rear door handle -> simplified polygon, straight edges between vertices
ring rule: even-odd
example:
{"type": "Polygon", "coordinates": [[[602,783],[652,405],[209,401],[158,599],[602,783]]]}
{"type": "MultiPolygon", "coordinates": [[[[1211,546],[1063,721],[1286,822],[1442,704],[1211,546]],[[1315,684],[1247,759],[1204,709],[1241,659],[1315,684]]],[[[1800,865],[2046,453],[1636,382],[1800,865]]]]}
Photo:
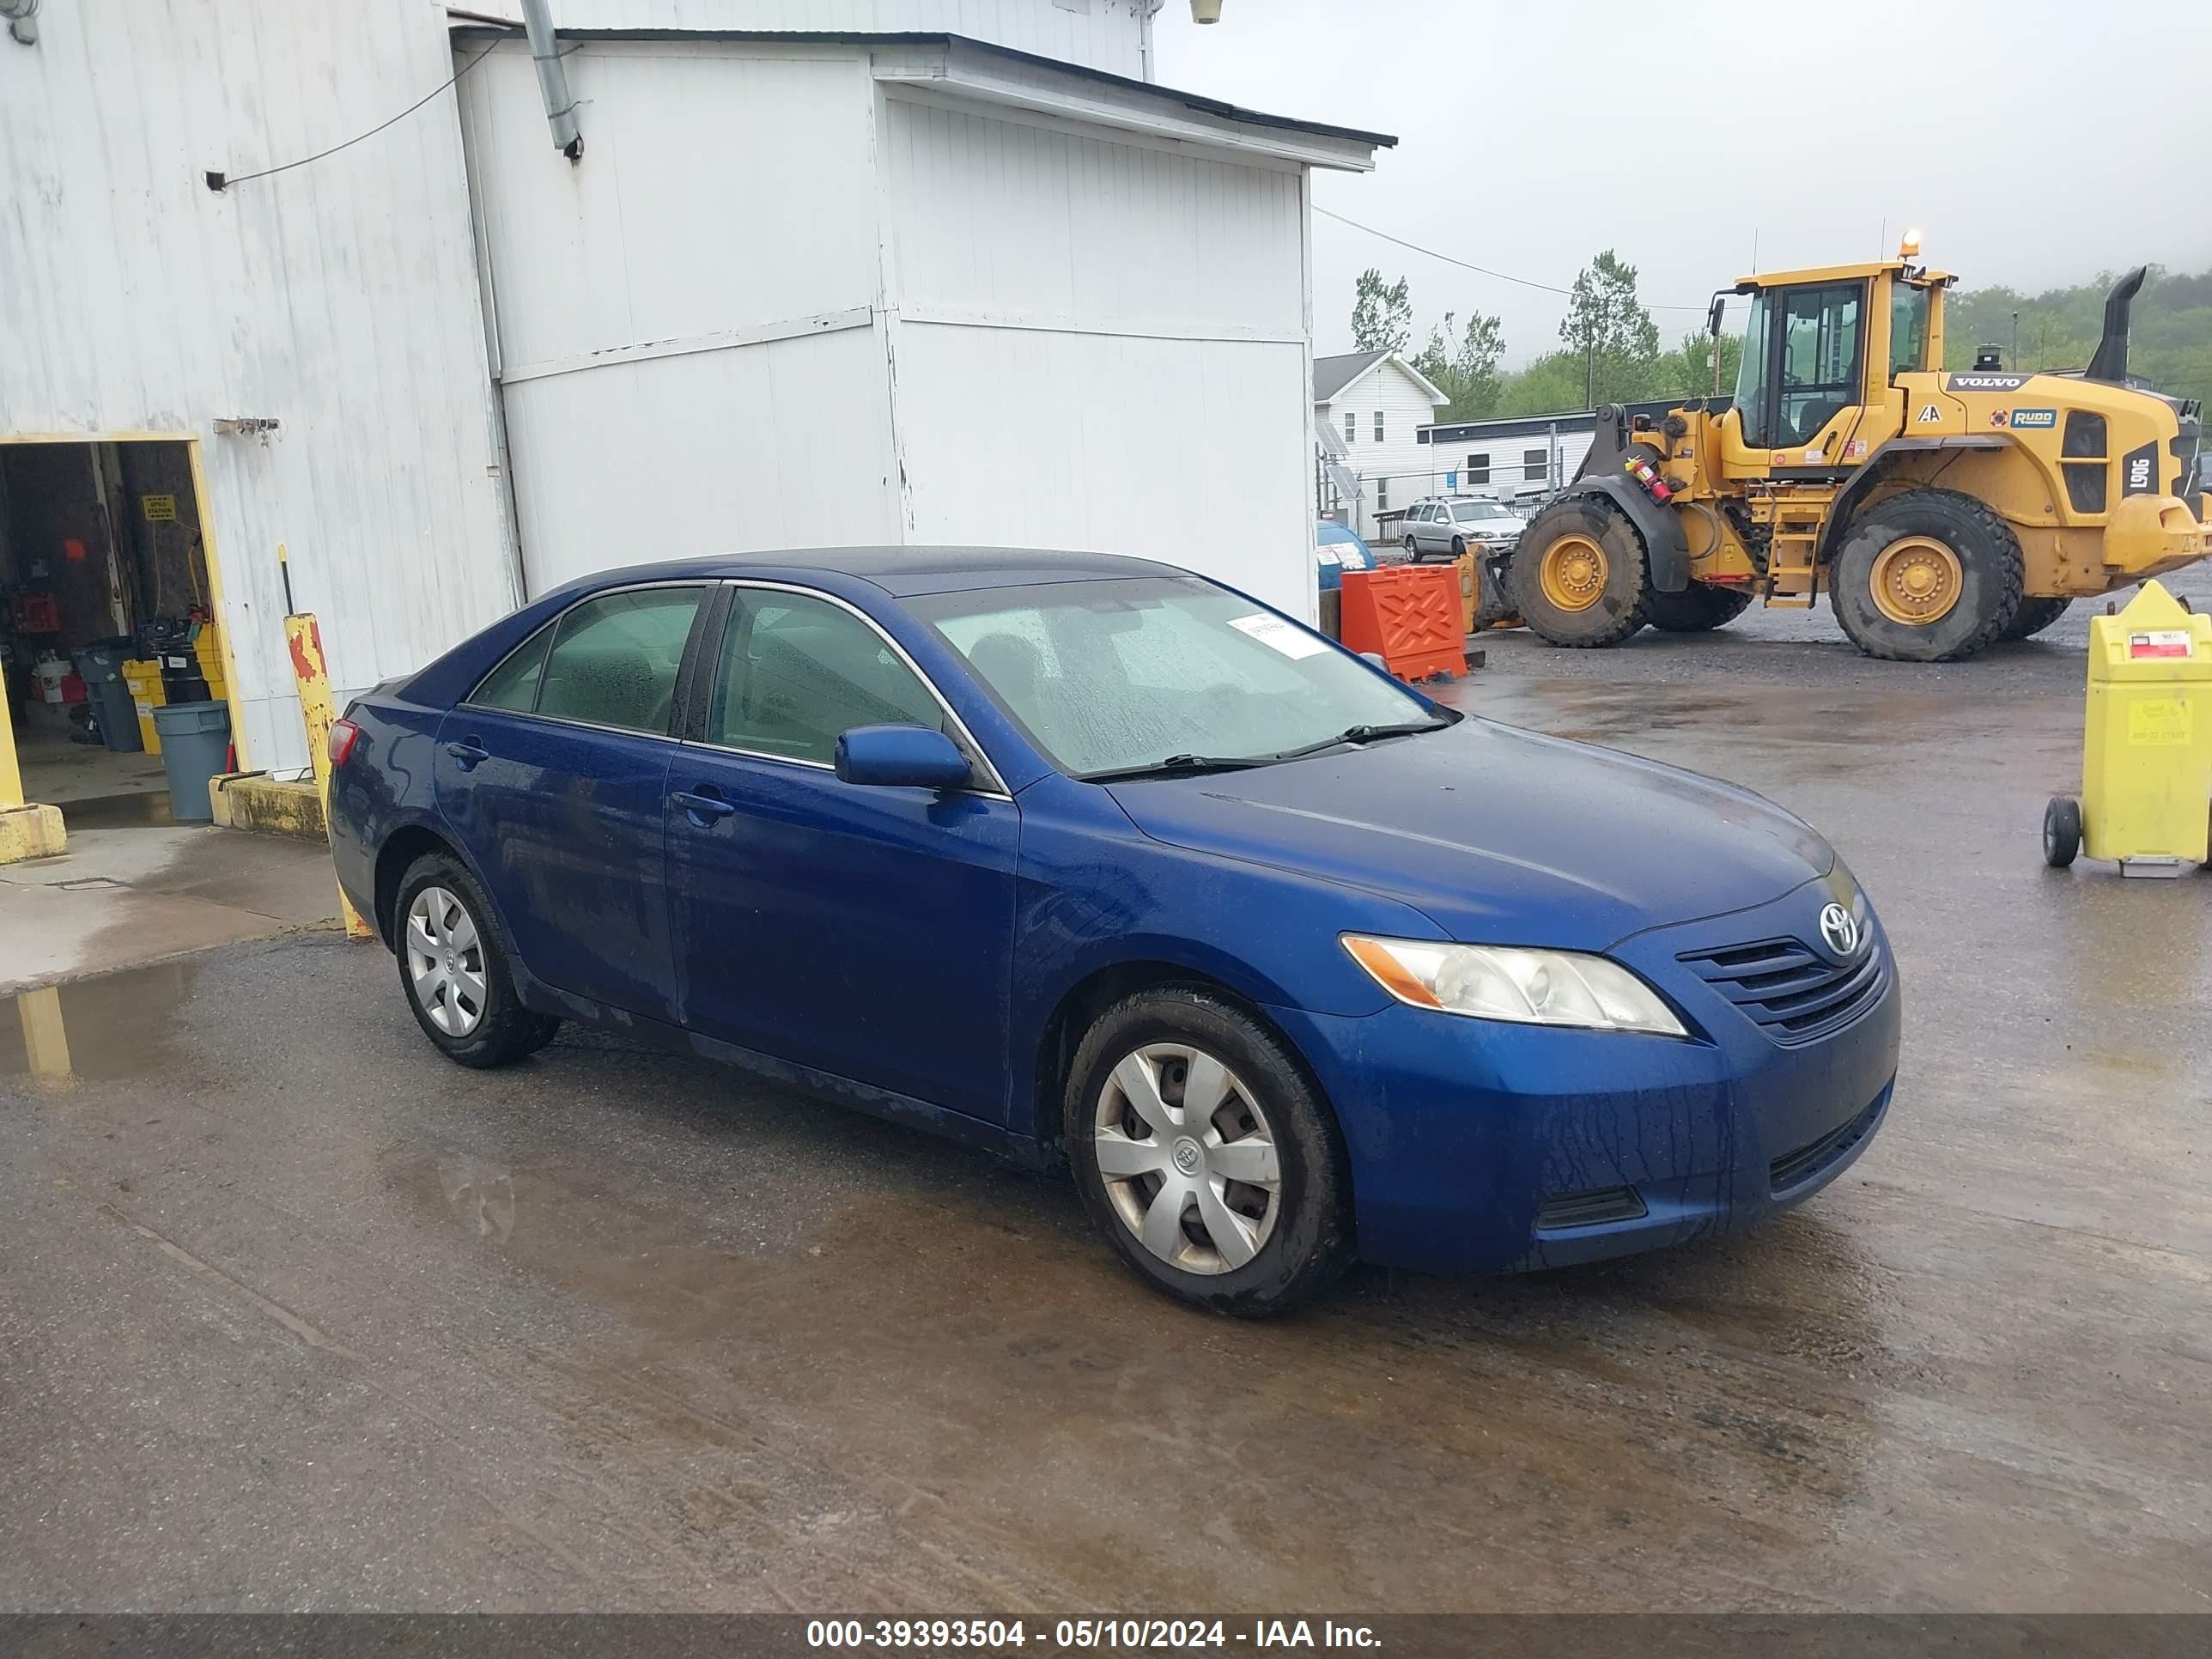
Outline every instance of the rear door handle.
{"type": "Polygon", "coordinates": [[[708,785],[696,791],[681,791],[673,793],[671,797],[672,803],[682,808],[694,824],[703,828],[734,814],[738,808],[708,785]]]}
{"type": "Polygon", "coordinates": [[[453,741],[445,744],[446,752],[458,762],[464,771],[471,770],[475,765],[489,757],[489,751],[472,738],[463,741],[453,741]]]}

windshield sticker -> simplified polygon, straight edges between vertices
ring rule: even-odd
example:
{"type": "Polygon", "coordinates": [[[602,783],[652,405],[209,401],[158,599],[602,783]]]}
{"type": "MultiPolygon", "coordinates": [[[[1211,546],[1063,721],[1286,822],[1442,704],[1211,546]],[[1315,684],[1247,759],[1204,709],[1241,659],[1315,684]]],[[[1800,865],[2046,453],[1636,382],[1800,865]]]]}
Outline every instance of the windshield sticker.
{"type": "Polygon", "coordinates": [[[1291,659],[1299,659],[1326,651],[1328,641],[1297,628],[1280,617],[1264,614],[1256,614],[1231,620],[1230,625],[1291,659]]]}

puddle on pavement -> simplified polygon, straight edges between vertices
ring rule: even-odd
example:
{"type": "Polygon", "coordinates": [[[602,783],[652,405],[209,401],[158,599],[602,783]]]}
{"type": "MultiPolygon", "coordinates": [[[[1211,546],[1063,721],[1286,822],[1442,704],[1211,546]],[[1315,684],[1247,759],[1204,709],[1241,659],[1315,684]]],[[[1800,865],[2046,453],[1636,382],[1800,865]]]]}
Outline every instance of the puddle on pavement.
{"type": "MultiPolygon", "coordinates": [[[[1790,1606],[1866,1594],[1851,1561],[1806,1559],[1859,1496],[1879,1394],[1910,1371],[1883,1343],[1884,1280],[1834,1224],[1793,1215],[1758,1236],[1604,1267],[1507,1281],[1396,1280],[1364,1270],[1316,1312],[1285,1323],[1254,1324],[1187,1312],[1143,1291],[1086,1233],[1079,1206],[1052,1181],[994,1170],[936,1201],[886,1194],[846,1204],[788,1253],[764,1255],[702,1245],[744,1231],[741,1216],[685,1214],[659,1189],[626,1196],[615,1172],[515,1169],[452,1154],[393,1156],[384,1174],[423,1225],[614,1316],[622,1335],[556,1358],[550,1404],[580,1453],[702,1479],[715,1460],[799,1459],[859,1484],[890,1517],[915,1517],[969,1559],[1048,1561],[1061,1590],[1111,1595],[1132,1583],[1196,1603],[1590,1607],[1596,1568],[1627,1606],[1678,1595],[1664,1563],[1689,1549],[1784,1585],[1790,1606]],[[1430,1547],[1404,1548],[1407,1513],[1420,1514],[1430,1547]],[[1759,1549],[1746,1556],[1741,1518],[1755,1509],[1759,1549]],[[1437,1553],[1468,1565],[1440,1575],[1437,1553]]],[[[702,1492],[730,1488],[760,1471],[728,1467],[702,1492]]]]}
{"type": "Polygon", "coordinates": [[[65,802],[62,807],[67,828],[73,833],[93,830],[171,825],[177,822],[171,814],[169,793],[166,788],[128,793],[65,802]]]}
{"type": "Polygon", "coordinates": [[[151,1076],[160,1070],[168,1057],[177,1010],[190,996],[196,973],[195,963],[181,960],[0,996],[0,1078],[21,1076],[47,1085],[151,1076]]]}

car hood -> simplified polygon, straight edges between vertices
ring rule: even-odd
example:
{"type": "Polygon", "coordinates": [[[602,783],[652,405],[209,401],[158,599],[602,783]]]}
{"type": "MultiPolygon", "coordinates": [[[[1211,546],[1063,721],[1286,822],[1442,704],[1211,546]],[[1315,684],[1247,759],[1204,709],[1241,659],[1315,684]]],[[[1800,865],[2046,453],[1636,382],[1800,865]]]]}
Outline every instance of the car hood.
{"type": "Polygon", "coordinates": [[[1629,755],[1469,718],[1446,730],[1243,771],[1115,782],[1111,792],[1137,826],[1152,838],[1190,849],[1318,875],[1395,897],[1426,913],[1449,936],[1468,941],[1600,949],[1640,930],[1705,918],[1768,902],[1831,869],[1833,850],[1804,823],[1749,790],[1629,755]]]}

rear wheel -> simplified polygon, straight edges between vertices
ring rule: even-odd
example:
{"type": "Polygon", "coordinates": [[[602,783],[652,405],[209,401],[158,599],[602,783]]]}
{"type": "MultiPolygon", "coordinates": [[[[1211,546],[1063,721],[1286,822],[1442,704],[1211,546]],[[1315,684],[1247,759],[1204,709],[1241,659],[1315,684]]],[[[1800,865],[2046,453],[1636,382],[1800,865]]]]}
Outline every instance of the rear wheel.
{"type": "Polygon", "coordinates": [[[1954,490],[1917,489],[1890,498],[1854,523],[1830,569],[1831,600],[1843,629],[1863,653],[1881,659],[1926,663],[1967,659],[2004,635],[2020,612],[2024,570],[2021,550],[2011,527],[1981,501],[1954,490]]]}
{"type": "Polygon", "coordinates": [[[2043,828],[2043,848],[2047,866],[2057,869],[2070,866],[2079,852],[2083,833],[2080,802],[2073,797],[2054,797],[2048,801],[2043,828]]]}
{"type": "Polygon", "coordinates": [[[1750,593],[1694,583],[1678,593],[1653,592],[1646,596],[1644,609],[1645,621],[1655,629],[1671,633],[1695,633],[1719,629],[1737,617],[1750,605],[1750,593]]]}
{"type": "Polygon", "coordinates": [[[1557,503],[1537,518],[1522,534],[1510,566],[1510,596],[1530,629],[1552,644],[1577,648],[1616,645],[1642,627],[1649,584],[1642,542],[1630,522],[1600,497],[1579,497],[1557,503]]]}
{"type": "Polygon", "coordinates": [[[1340,1138],[1328,1109],[1281,1040],[1233,1004],[1197,989],[1160,989],[1134,994],[1108,1010],[1087,1032],[1073,1062],[1065,1107],[1066,1146],[1084,1204],[1127,1265],[1150,1284],[1187,1303],[1242,1316],[1264,1316],[1285,1312],[1332,1282],[1350,1259],[1349,1179],[1340,1138]]]}
{"type": "Polygon", "coordinates": [[[398,955],[404,994],[424,1034],[448,1059],[473,1068],[490,1068],[522,1058],[550,1041],[561,1022],[524,1008],[516,996],[504,946],[488,900],[470,871],[450,855],[433,853],[416,861],[403,879],[397,899],[398,955]]]}
{"type": "Polygon", "coordinates": [[[1409,562],[1418,560],[1419,550],[1416,538],[1409,532],[1404,538],[1403,543],[1404,550],[1409,562]]]}
{"type": "Polygon", "coordinates": [[[1999,637],[2005,641],[2022,640],[2039,633],[2057,621],[2069,607],[2071,600],[2066,598],[2023,598],[2012,623],[1999,637]]]}

